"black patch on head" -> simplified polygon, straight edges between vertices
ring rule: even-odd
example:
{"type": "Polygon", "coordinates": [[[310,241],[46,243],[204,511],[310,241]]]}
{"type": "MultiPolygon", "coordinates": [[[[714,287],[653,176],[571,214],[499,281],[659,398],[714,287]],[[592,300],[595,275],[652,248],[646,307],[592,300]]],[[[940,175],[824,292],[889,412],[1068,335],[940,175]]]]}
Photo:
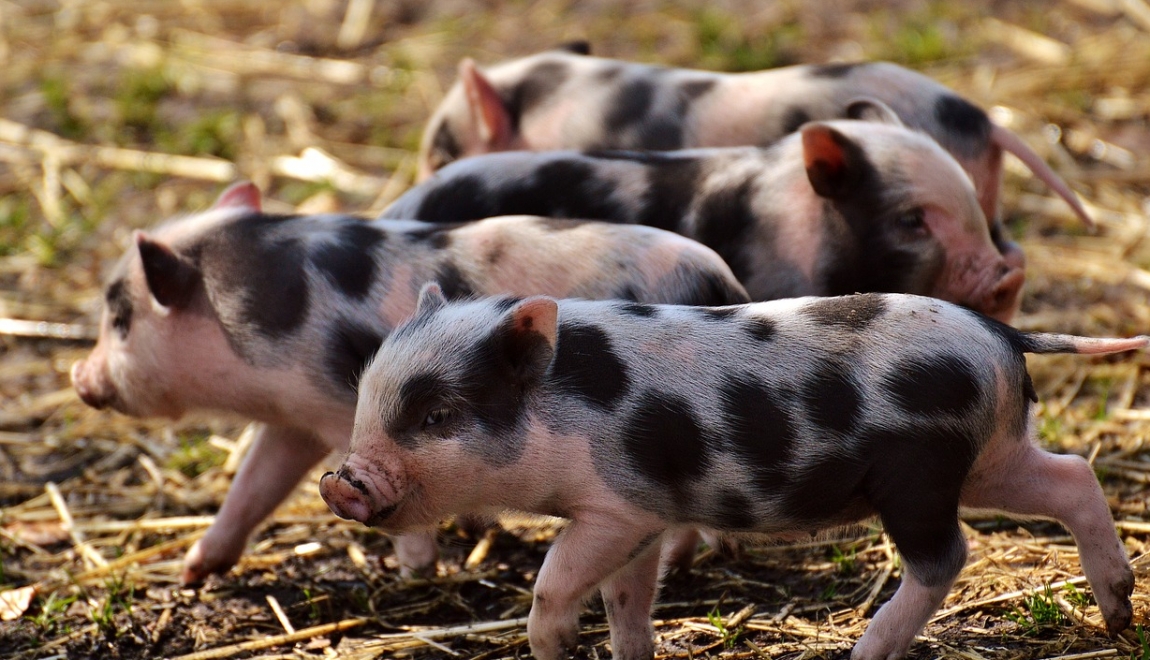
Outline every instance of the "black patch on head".
{"type": "Polygon", "coordinates": [[[973,143],[982,146],[988,141],[991,130],[991,123],[985,112],[981,109],[958,96],[950,94],[943,94],[935,101],[934,114],[940,125],[950,134],[961,136],[973,143]]]}
{"type": "Polygon", "coordinates": [[[675,232],[682,233],[684,217],[697,191],[701,173],[701,164],[698,159],[656,154],[650,154],[645,161],[647,165],[647,187],[643,197],[642,210],[638,222],[644,225],[675,232]]]}
{"type": "Polygon", "coordinates": [[[820,78],[843,78],[848,76],[857,67],[864,65],[860,63],[840,63],[838,64],[832,64],[818,65],[810,67],[810,76],[820,78]]]}
{"type": "Polygon", "coordinates": [[[120,278],[110,284],[105,293],[105,301],[111,321],[111,325],[118,333],[122,340],[127,338],[130,330],[133,314],[133,304],[124,279],[120,278]]]}
{"type": "Polygon", "coordinates": [[[687,401],[673,395],[647,391],[638,399],[636,408],[623,423],[621,445],[632,470],[671,492],[676,504],[681,507],[685,503],[690,481],[706,474],[710,464],[704,434],[687,401]]]}
{"type": "Polygon", "coordinates": [[[886,302],[881,296],[873,294],[818,299],[804,306],[801,311],[818,324],[857,331],[865,330],[886,311],[886,302]]]}
{"type": "Polygon", "coordinates": [[[909,413],[933,417],[939,414],[963,415],[971,411],[978,403],[980,390],[974,369],[964,357],[952,354],[941,354],[899,361],[883,379],[884,385],[897,405],[909,413]]]}
{"type": "Polygon", "coordinates": [[[743,326],[748,335],[754,339],[760,341],[769,341],[774,339],[777,334],[777,328],[775,322],[771,319],[759,317],[753,317],[747,319],[743,326]]]}
{"type": "Polygon", "coordinates": [[[774,390],[751,374],[737,376],[728,376],[721,386],[720,397],[722,412],[727,430],[726,436],[732,448],[751,473],[758,490],[765,494],[778,492],[788,479],[789,466],[797,437],[795,424],[783,394],[774,390]]]}
{"type": "Polygon", "coordinates": [[[314,246],[310,255],[311,263],[335,285],[341,293],[356,300],[363,300],[369,293],[377,272],[377,265],[372,251],[385,239],[384,234],[378,229],[358,220],[349,220],[337,230],[334,241],[325,241],[314,246]]]}
{"type": "Polygon", "coordinates": [[[725,260],[738,280],[744,283],[752,273],[747,253],[749,244],[754,243],[753,250],[768,249],[753,238],[759,220],[752,207],[755,185],[754,178],[748,178],[738,185],[725,187],[704,197],[699,205],[695,221],[696,229],[694,238],[715,251],[725,260]]]}
{"type": "Polygon", "coordinates": [[[819,362],[807,376],[802,386],[801,397],[812,422],[826,430],[843,434],[848,434],[854,430],[861,414],[862,394],[858,386],[853,379],[849,368],[843,364],[824,360],[819,362]]]}
{"type": "Polygon", "coordinates": [[[400,387],[396,415],[393,419],[387,421],[387,431],[401,447],[410,448],[416,446],[423,430],[423,423],[429,412],[443,405],[451,390],[440,376],[429,373],[419,373],[406,380],[400,387]]]}
{"type": "Polygon", "coordinates": [[[804,124],[811,121],[811,116],[803,108],[795,107],[790,107],[784,116],[782,126],[784,134],[794,133],[804,124]]]}
{"type": "Polygon", "coordinates": [[[332,327],[331,333],[326,340],[324,358],[325,369],[332,382],[343,392],[353,397],[357,391],[360,378],[368,363],[378,350],[384,339],[383,335],[376,329],[348,319],[339,319],[332,327]]]}
{"type": "Polygon", "coordinates": [[[753,529],[756,524],[753,502],[745,495],[737,490],[730,488],[723,488],[719,496],[716,518],[720,529],[735,531],[753,529]]]}
{"type": "Polygon", "coordinates": [[[432,140],[429,155],[429,165],[433,170],[438,169],[460,158],[463,153],[463,149],[457,140],[448,122],[444,120],[436,131],[432,140]]]}
{"type": "Polygon", "coordinates": [[[457,266],[451,261],[445,261],[438,267],[434,279],[439,285],[444,295],[447,300],[455,300],[475,296],[475,289],[459,270],[457,266]]]}
{"type": "Polygon", "coordinates": [[[515,432],[525,416],[527,388],[540,375],[531,369],[539,363],[533,357],[547,349],[545,339],[537,333],[510,332],[507,327],[499,327],[475,346],[465,360],[466,367],[460,381],[465,384],[461,395],[473,416],[495,443],[475,448],[491,463],[506,464],[518,458],[521,452],[521,438],[517,438],[515,432]]]}
{"type": "Polygon", "coordinates": [[[305,265],[309,258],[305,245],[288,231],[278,235],[275,229],[291,221],[292,217],[276,216],[254,213],[222,226],[208,235],[189,252],[200,260],[205,277],[219,293],[218,298],[239,301],[238,305],[225,320],[225,327],[231,332],[252,330],[270,339],[281,339],[297,331],[306,321],[310,298],[305,265]]]}
{"type": "Polygon", "coordinates": [[[718,82],[713,79],[700,79],[696,80],[690,80],[680,83],[679,90],[682,97],[689,101],[693,101],[711,91],[718,82]]]}
{"type": "Polygon", "coordinates": [[[629,302],[618,305],[618,308],[624,313],[632,316],[643,317],[651,317],[656,315],[658,310],[655,306],[648,304],[636,302],[629,302]]]}
{"type": "Polygon", "coordinates": [[[565,62],[545,61],[537,64],[525,74],[518,84],[504,93],[504,103],[511,118],[512,131],[518,133],[521,119],[548,98],[554,95],[555,91],[567,81],[570,75],[570,68],[565,62]]]}
{"type": "Polygon", "coordinates": [[[630,382],[627,367],[614,350],[607,334],[597,326],[562,322],[559,327],[557,349],[552,368],[552,379],[555,385],[564,392],[578,396],[604,409],[613,409],[629,390],[630,382]]]}

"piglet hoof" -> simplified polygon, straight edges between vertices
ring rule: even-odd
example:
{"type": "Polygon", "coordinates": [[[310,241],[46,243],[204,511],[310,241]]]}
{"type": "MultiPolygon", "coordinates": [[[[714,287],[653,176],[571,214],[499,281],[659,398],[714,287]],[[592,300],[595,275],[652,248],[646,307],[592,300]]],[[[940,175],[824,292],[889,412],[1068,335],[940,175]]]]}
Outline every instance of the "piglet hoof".
{"type": "Polygon", "coordinates": [[[238,560],[238,556],[214,556],[210,549],[210,544],[205,546],[204,539],[200,539],[192,547],[185,556],[184,565],[181,575],[181,584],[185,586],[192,586],[202,584],[210,574],[223,573],[230,569],[238,560]]]}
{"type": "Polygon", "coordinates": [[[436,531],[433,529],[421,532],[414,532],[401,535],[393,539],[393,544],[397,560],[400,566],[400,576],[406,579],[421,577],[434,577],[436,573],[436,567],[439,554],[436,531]]]}
{"type": "Polygon", "coordinates": [[[1134,590],[1135,582],[1133,573],[1128,573],[1123,579],[1111,588],[1112,597],[1116,604],[1110,611],[1104,611],[1103,615],[1108,632],[1111,636],[1115,636],[1128,628],[1132,621],[1133,613],[1130,597],[1134,590]]]}

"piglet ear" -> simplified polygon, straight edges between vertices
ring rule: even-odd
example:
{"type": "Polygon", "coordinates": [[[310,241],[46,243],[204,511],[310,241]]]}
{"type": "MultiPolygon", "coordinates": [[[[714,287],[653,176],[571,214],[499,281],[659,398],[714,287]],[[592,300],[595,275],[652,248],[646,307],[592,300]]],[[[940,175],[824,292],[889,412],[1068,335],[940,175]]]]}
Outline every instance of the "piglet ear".
{"type": "Polygon", "coordinates": [[[242,208],[257,212],[261,210],[261,195],[257,186],[249,181],[242,181],[231,185],[219,196],[210,209],[215,210],[229,208],[242,208]]]}
{"type": "Polygon", "coordinates": [[[185,308],[190,304],[194,295],[202,280],[201,273],[197,267],[185,260],[164,244],[149,238],[141,232],[135,232],[135,239],[149,291],[160,305],[172,308],[185,308]]]}
{"type": "Polygon", "coordinates": [[[487,77],[480,72],[471,58],[465,58],[459,63],[458,72],[464,91],[472,121],[477,131],[479,140],[488,151],[497,151],[509,149],[512,139],[512,119],[500,95],[487,77]]]}
{"type": "Polygon", "coordinates": [[[517,303],[508,313],[508,319],[502,330],[504,337],[504,352],[516,380],[525,385],[533,383],[540,379],[550,366],[555,350],[557,339],[557,302],[550,297],[536,296],[517,303]]]}
{"type": "Polygon", "coordinates": [[[422,287],[419,294],[415,315],[429,314],[437,310],[446,304],[446,299],[440,286],[435,282],[427,282],[422,287]]]}
{"type": "Polygon", "coordinates": [[[883,123],[901,127],[905,125],[894,110],[878,99],[863,96],[853,99],[847,104],[846,113],[847,118],[879,123],[883,123]]]}
{"type": "Polygon", "coordinates": [[[853,192],[863,171],[868,165],[865,155],[859,146],[840,132],[825,123],[807,123],[801,130],[804,162],[808,177],[816,193],[823,197],[838,198],[853,192]]]}

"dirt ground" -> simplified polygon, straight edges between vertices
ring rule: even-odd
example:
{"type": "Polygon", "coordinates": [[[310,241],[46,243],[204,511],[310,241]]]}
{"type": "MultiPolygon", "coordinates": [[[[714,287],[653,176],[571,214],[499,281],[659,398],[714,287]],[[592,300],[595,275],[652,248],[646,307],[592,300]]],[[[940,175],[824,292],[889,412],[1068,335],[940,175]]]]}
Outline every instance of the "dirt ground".
{"type": "MultiPolygon", "coordinates": [[[[375,213],[410,185],[419,133],[465,55],[487,63],[586,38],[601,55],[701,68],[744,70],[798,63],[886,58],[923,71],[962,92],[1024,138],[1080,193],[1100,225],[1092,234],[1015,161],[1008,161],[1003,203],[1009,227],[1028,255],[1028,282],[1018,326],[1027,329],[1120,336],[1150,332],[1150,205],[1150,8],[1144,0],[877,2],[863,0],[664,2],[453,0],[254,2],[248,0],[0,1],[0,474],[0,658],[528,658],[524,624],[536,571],[561,521],[506,517],[502,531],[477,539],[447,524],[442,529],[444,557],[435,576],[401,581],[384,535],[335,519],[318,498],[315,474],[257,535],[239,567],[195,590],[179,586],[180,560],[218,508],[242,451],[243,419],[137,420],[84,407],[69,385],[68,368],[89,350],[101,307],[101,278],[127,244],[131,230],[207,206],[227,183],[243,177],[258,182],[274,212],[300,208],[375,213]]],[[[970,517],[965,528],[971,551],[967,569],[909,657],[978,659],[1150,657],[1141,627],[1150,611],[1150,523],[1145,486],[1150,482],[1150,356],[1144,353],[1099,358],[1032,357],[1041,444],[1092,459],[1136,570],[1135,630],[1108,638],[1081,573],[1074,542],[1059,525],[970,517]]],[[[668,576],[655,612],[659,657],[843,658],[899,582],[899,560],[879,528],[864,526],[796,545],[749,544],[738,558],[705,551],[689,574],[668,576]]],[[[592,600],[583,615],[580,658],[610,657],[602,605],[592,600]]]]}

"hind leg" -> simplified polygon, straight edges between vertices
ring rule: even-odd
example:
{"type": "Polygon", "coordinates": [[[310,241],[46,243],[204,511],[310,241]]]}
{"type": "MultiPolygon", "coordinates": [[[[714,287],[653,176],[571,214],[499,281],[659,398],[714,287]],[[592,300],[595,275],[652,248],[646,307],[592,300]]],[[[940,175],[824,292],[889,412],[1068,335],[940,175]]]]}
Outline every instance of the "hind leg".
{"type": "Polygon", "coordinates": [[[962,504],[969,507],[996,510],[1025,517],[1040,517],[1056,520],[1068,529],[1076,541],[1083,570],[1093,590],[1109,632],[1115,634],[1127,628],[1133,619],[1130,597],[1134,587],[1134,579],[1125,549],[1117,534],[1104,494],[1090,465],[1081,456],[1051,454],[1026,441],[982,459],[962,493],[962,504]]]}
{"type": "Polygon", "coordinates": [[[946,597],[966,561],[966,542],[958,525],[957,506],[952,505],[948,511],[916,506],[914,493],[907,493],[908,502],[896,508],[880,512],[884,527],[899,550],[905,567],[901,584],[893,597],[876,614],[852,652],[851,660],[885,660],[904,657],[914,640],[946,597]]]}

